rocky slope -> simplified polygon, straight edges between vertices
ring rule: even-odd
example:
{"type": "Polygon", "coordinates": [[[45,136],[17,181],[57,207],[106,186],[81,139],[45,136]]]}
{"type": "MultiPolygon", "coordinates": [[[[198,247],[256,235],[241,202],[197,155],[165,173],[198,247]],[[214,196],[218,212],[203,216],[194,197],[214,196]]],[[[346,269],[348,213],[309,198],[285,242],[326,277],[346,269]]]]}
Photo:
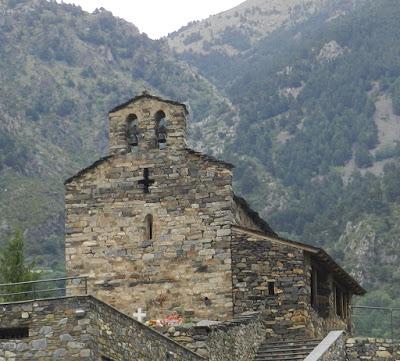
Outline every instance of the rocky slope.
{"type": "Polygon", "coordinates": [[[274,31],[280,28],[289,28],[306,20],[324,9],[332,11],[332,18],[342,15],[346,11],[350,10],[356,2],[355,0],[348,1],[308,0],[247,0],[236,7],[227,11],[211,16],[207,20],[193,22],[168,36],[168,43],[173,50],[180,54],[187,53],[205,55],[216,52],[232,56],[249,49],[259,40],[267,36],[274,31]]]}

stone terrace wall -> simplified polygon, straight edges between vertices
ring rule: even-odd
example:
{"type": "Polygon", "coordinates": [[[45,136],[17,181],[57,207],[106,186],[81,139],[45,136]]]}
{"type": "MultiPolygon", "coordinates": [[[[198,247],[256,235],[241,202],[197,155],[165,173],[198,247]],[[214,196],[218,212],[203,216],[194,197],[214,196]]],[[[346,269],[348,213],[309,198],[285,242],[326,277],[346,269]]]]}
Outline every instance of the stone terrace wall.
{"type": "Polygon", "coordinates": [[[283,338],[292,337],[303,337],[307,336],[306,324],[309,317],[308,306],[310,299],[310,291],[307,286],[303,251],[256,237],[234,230],[232,240],[232,261],[234,305],[235,314],[247,311],[257,310],[265,308],[267,331],[270,337],[283,338]],[[275,282],[275,296],[268,295],[268,282],[275,282]]]}
{"type": "Polygon", "coordinates": [[[199,323],[205,326],[186,325],[182,325],[170,328],[165,334],[170,338],[182,344],[189,349],[204,357],[208,358],[212,361],[224,361],[228,360],[243,361],[252,361],[260,345],[265,339],[266,328],[259,316],[250,319],[219,323],[216,324],[212,321],[203,321],[199,323]]]}
{"type": "Polygon", "coordinates": [[[0,312],[0,328],[21,327],[29,327],[29,337],[17,340],[1,340],[0,345],[0,360],[5,361],[27,360],[32,361],[60,360],[73,361],[98,361],[102,355],[109,357],[114,361],[136,360],[143,361],[166,360],[166,352],[170,353],[174,360],[202,361],[203,359],[141,324],[120,313],[112,308],[90,297],[74,297],[69,298],[1,305],[0,312]],[[84,310],[83,315],[77,315],[75,310],[84,310]]]}
{"type": "Polygon", "coordinates": [[[396,344],[392,345],[390,340],[377,339],[373,338],[349,338],[346,342],[347,361],[371,360],[376,361],[395,361],[400,360],[400,345],[396,344]]]}
{"type": "Polygon", "coordinates": [[[199,361],[204,361],[204,359],[187,350],[180,345],[118,311],[100,301],[90,298],[88,301],[91,311],[89,316],[93,330],[93,337],[95,344],[95,356],[99,359],[101,355],[105,355],[115,361],[123,361],[130,360],[141,361],[168,360],[170,356],[172,360],[199,361]]]}
{"type": "Polygon", "coordinates": [[[0,354],[6,361],[17,360],[94,360],[92,351],[93,347],[93,341],[90,331],[90,320],[87,314],[81,318],[76,317],[75,312],[76,309],[88,309],[86,299],[78,298],[46,301],[32,302],[4,305],[0,306],[0,328],[21,327],[29,327],[29,338],[16,340],[1,340],[0,345],[0,354]]]}

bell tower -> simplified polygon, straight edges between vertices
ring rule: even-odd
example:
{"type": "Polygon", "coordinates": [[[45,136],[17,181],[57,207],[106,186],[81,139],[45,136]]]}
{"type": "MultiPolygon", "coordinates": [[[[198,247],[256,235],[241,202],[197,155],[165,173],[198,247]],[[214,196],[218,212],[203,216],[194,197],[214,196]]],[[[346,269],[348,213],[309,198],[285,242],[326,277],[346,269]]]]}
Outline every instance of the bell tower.
{"type": "Polygon", "coordinates": [[[156,97],[144,92],[143,94],[134,98],[110,111],[109,116],[109,154],[112,155],[134,153],[157,149],[162,150],[177,150],[187,148],[186,135],[186,121],[187,109],[185,105],[180,103],[166,100],[156,97]]]}

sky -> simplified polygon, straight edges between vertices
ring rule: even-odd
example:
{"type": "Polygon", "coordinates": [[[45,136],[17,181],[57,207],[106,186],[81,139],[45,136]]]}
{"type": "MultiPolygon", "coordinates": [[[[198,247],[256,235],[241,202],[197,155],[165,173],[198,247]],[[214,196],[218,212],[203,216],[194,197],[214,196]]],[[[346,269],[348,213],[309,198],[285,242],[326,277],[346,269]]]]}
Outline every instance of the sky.
{"type": "Polygon", "coordinates": [[[191,21],[204,19],[211,15],[230,9],[245,0],[64,0],[64,2],[79,5],[85,10],[91,12],[97,8],[102,7],[110,11],[115,15],[124,19],[134,24],[139,28],[141,32],[145,32],[150,38],[157,39],[170,33],[177,30],[191,21]]]}

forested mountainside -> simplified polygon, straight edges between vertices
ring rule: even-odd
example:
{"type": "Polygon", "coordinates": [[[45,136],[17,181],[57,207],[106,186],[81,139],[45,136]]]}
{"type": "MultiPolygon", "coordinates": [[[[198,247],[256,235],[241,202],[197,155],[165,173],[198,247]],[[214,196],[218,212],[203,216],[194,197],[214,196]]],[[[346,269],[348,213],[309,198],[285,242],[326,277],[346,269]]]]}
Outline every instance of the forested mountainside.
{"type": "Polygon", "coordinates": [[[268,0],[247,0],[239,5],[227,11],[214,15],[203,21],[195,21],[168,36],[168,42],[171,48],[179,53],[204,55],[217,54],[234,55],[249,49],[253,44],[278,28],[289,28],[296,24],[304,21],[314,14],[318,13],[323,9],[331,11],[333,16],[341,14],[346,9],[352,9],[357,0],[268,0]]]}
{"type": "MultiPolygon", "coordinates": [[[[188,66],[172,57],[165,45],[140,34],[137,28],[102,9],[90,14],[83,12],[79,7],[42,0],[0,0],[0,193],[0,234],[3,241],[13,227],[20,227],[25,231],[31,256],[39,256],[37,265],[63,269],[63,239],[64,227],[63,180],[105,154],[107,142],[107,110],[146,90],[187,103],[191,112],[191,125],[196,126],[212,123],[208,128],[213,133],[212,126],[224,129],[224,120],[231,122],[235,117],[229,102],[217,92],[213,86],[188,66]]],[[[203,143],[201,133],[195,130],[193,139],[203,143]]],[[[209,141],[208,146],[217,152],[221,142],[217,139],[215,148],[209,141]]],[[[229,137],[230,128],[225,131],[229,137]]]]}
{"type": "Polygon", "coordinates": [[[327,13],[331,19],[341,16],[354,9],[355,5],[365,0],[247,0],[230,10],[211,16],[207,20],[193,22],[168,36],[167,40],[169,45],[181,58],[203,70],[207,68],[207,75],[218,75],[222,68],[235,57],[252,49],[255,44],[277,30],[282,31],[293,27],[322,12],[327,13]]]}
{"type": "MultiPolygon", "coordinates": [[[[400,291],[392,286],[398,282],[400,274],[399,222],[400,178],[400,58],[399,27],[400,5],[396,0],[362,1],[355,9],[332,16],[331,11],[321,11],[300,24],[277,30],[241,54],[231,57],[224,56],[224,64],[219,64],[196,53],[182,55],[184,59],[195,65],[224,92],[239,110],[240,119],[233,142],[226,145],[225,155],[237,165],[237,187],[273,226],[276,231],[294,238],[324,247],[341,263],[355,274],[371,292],[363,302],[384,305],[399,305],[400,291]]],[[[387,326],[369,324],[378,333],[387,326]]]]}
{"type": "MultiPolygon", "coordinates": [[[[247,1],[233,12],[223,13],[228,20],[213,18],[206,21],[228,25],[217,29],[210,45],[203,22],[192,24],[164,41],[151,41],[135,27],[103,9],[89,14],[74,6],[39,0],[0,0],[0,236],[3,241],[14,225],[22,228],[28,241],[30,255],[38,258],[38,265],[63,272],[63,180],[105,153],[107,141],[107,110],[145,89],[187,103],[191,111],[190,135],[193,146],[223,157],[236,165],[236,187],[280,234],[324,247],[371,291],[363,303],[388,306],[399,304],[400,293],[394,285],[399,281],[400,151],[400,28],[399,24],[400,6],[396,0],[314,1],[287,0],[276,4],[270,1],[247,1]],[[191,36],[191,32],[200,32],[183,46],[174,44],[191,36]],[[279,19],[267,30],[268,21],[279,12],[279,19]],[[168,47],[167,41],[180,53],[180,61],[168,47]],[[243,33],[251,38],[243,47],[243,33]]],[[[388,329],[380,317],[376,324],[372,317],[366,327],[380,335],[388,329]]]]}

